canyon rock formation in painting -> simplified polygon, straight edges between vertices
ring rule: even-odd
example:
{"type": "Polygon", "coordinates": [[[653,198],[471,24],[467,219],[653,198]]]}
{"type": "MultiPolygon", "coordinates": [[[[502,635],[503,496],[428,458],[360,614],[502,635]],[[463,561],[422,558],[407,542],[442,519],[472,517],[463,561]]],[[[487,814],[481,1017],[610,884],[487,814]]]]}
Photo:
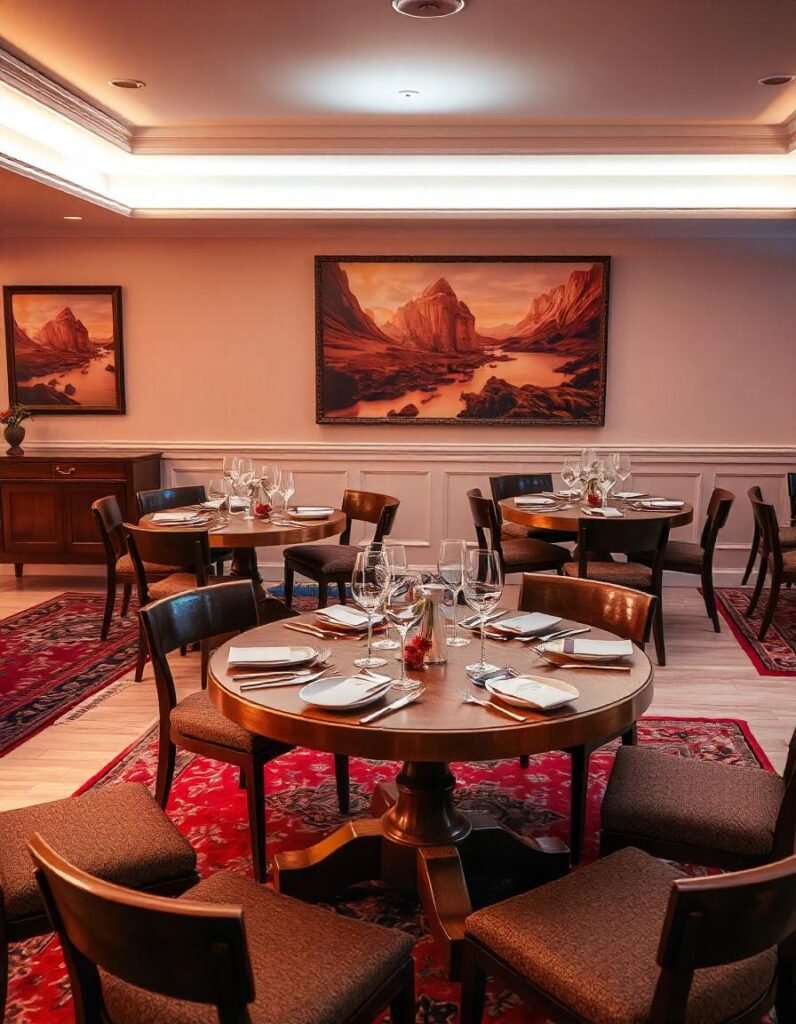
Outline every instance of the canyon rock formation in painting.
{"type": "Polygon", "coordinates": [[[601,423],[607,281],[605,263],[454,262],[342,262],[322,258],[319,326],[321,410],[327,421],[395,420],[516,421],[555,423],[601,423]],[[498,319],[507,312],[516,315],[513,322],[498,319]]]}

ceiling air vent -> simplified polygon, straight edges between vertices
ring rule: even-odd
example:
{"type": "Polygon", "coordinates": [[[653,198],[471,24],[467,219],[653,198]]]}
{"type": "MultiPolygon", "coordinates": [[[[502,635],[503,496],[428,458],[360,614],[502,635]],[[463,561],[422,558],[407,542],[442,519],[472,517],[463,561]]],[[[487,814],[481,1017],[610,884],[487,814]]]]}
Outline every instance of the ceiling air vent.
{"type": "Polygon", "coordinates": [[[458,13],[464,8],[466,0],[392,0],[392,6],[398,13],[415,18],[437,18],[444,17],[458,13]]]}

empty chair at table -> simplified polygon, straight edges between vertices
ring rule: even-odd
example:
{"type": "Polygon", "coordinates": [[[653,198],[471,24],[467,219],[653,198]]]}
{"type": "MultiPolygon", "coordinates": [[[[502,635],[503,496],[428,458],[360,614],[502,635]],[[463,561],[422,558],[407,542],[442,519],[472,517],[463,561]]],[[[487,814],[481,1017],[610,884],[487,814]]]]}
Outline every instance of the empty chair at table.
{"type": "MultiPolygon", "coordinates": [[[[207,500],[205,485],[185,485],[178,487],[163,488],[138,491],[136,496],[140,516],[168,510],[199,505],[207,500]]],[[[223,575],[224,562],[231,560],[233,552],[229,549],[214,548],[211,553],[214,566],[218,575],[223,575]]]]}
{"type": "Polygon", "coordinates": [[[751,502],[756,524],[760,534],[761,544],[761,554],[758,578],[746,614],[748,618],[755,611],[764,585],[767,573],[770,569],[769,595],[758,634],[758,640],[763,641],[774,618],[782,584],[792,585],[796,580],[796,549],[783,549],[780,538],[780,531],[774,506],[753,498],[751,502]]]}
{"type": "Polygon", "coordinates": [[[346,490],[343,497],[342,510],[346,517],[346,524],[337,544],[307,544],[288,547],[284,552],[284,574],[285,602],[289,608],[292,604],[294,577],[296,573],[317,583],[319,592],[319,608],[326,607],[328,600],[328,586],[332,583],[336,585],[340,602],[346,603],[346,584],[350,582],[359,546],[351,544],[351,534],[352,524],[357,521],[376,525],[372,542],[381,542],[392,531],[400,500],[385,494],[353,490],[346,490]]]}
{"type": "MultiPolygon", "coordinates": [[[[648,639],[656,602],[653,595],[612,584],[583,579],[540,574],[525,574],[518,607],[521,611],[542,613],[574,621],[615,634],[621,638],[630,640],[642,650],[648,639]]],[[[628,729],[619,730],[586,744],[566,750],[571,759],[571,768],[570,849],[573,863],[579,864],[582,856],[588,798],[589,764],[591,753],[621,734],[624,744],[636,743],[636,725],[628,729]]],[[[527,758],[522,763],[527,767],[527,758]]]]}
{"type": "Polygon", "coordinates": [[[549,542],[576,540],[576,532],[530,528],[517,524],[503,522],[499,502],[503,500],[525,495],[538,494],[543,492],[552,493],[553,487],[552,473],[538,473],[536,474],[509,474],[490,476],[490,486],[498,517],[501,522],[501,537],[506,538],[538,537],[549,542]]]}
{"type": "MultiPolygon", "coordinates": [[[[788,477],[788,486],[790,501],[790,525],[778,527],[779,542],[783,550],[796,550],[796,492],[796,473],[790,473],[788,477]]],[[[749,556],[742,580],[742,585],[746,585],[751,575],[758,553],[763,560],[766,556],[760,551],[761,537],[761,531],[753,511],[753,536],[749,556]]],[[[751,503],[755,501],[762,502],[763,498],[761,488],[756,485],[747,490],[747,495],[751,503]]]]}
{"type": "Polygon", "coordinates": [[[147,896],[103,881],[76,868],[36,834],[29,845],[37,876],[66,959],[78,1024],[306,1024],[369,1024],[389,1007],[392,1024],[413,1024],[415,1016],[411,937],[401,931],[355,920],[278,894],[232,872],[221,872],[205,879],[179,899],[147,896]]]}
{"type": "Polygon", "coordinates": [[[662,605],[662,579],[664,556],[669,533],[668,519],[603,519],[584,517],[579,520],[578,560],[562,567],[566,575],[617,584],[657,596],[653,626],[656,654],[659,665],[665,665],[665,650],[662,605]],[[625,554],[628,561],[605,561],[589,557],[589,552],[605,552],[625,554]],[[643,562],[633,556],[646,556],[643,562]]]}
{"type": "Polygon", "coordinates": [[[693,878],[641,851],[629,848],[524,894],[474,913],[465,921],[466,937],[463,955],[461,1024],[482,1024],[487,976],[495,978],[501,989],[516,992],[534,1018],[568,1024],[758,1024],[775,1003],[780,1024],[794,1024],[796,1009],[796,857],[735,874],[693,878]]]}
{"type": "Polygon", "coordinates": [[[26,844],[33,833],[39,833],[58,846],[76,865],[100,877],[138,889],[167,894],[178,894],[197,882],[195,853],[189,843],[169,820],[144,786],[137,783],[123,782],[90,790],[81,796],[0,812],[0,1022],[4,1017],[8,977],[8,945],[49,933],[52,927],[34,876],[34,868],[26,844]]]}
{"type": "Polygon", "coordinates": [[[564,564],[572,557],[567,549],[535,537],[503,537],[494,501],[483,496],[479,487],[466,492],[479,548],[496,551],[505,576],[511,573],[540,572],[552,570],[560,573],[564,564]]]}

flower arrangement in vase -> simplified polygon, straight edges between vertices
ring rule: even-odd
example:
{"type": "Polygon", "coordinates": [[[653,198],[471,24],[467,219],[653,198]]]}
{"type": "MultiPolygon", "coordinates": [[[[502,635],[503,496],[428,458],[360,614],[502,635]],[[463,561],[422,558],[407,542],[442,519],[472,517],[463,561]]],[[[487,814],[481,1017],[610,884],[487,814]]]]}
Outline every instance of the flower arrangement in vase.
{"type": "Polygon", "coordinates": [[[0,421],[4,426],[4,437],[9,446],[6,454],[13,455],[24,455],[21,444],[25,436],[25,429],[21,424],[33,415],[28,409],[19,404],[14,404],[0,413],[0,421]]]}

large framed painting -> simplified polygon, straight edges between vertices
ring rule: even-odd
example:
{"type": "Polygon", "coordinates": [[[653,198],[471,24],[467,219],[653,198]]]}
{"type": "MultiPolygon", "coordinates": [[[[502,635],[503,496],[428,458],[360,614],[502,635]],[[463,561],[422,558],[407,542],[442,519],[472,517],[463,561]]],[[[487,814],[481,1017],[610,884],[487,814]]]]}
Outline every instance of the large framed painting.
{"type": "Polygon", "coordinates": [[[480,257],[403,257],[317,256],[316,265],[317,422],[329,424],[416,423],[428,424],[604,425],[607,333],[610,256],[480,257]]]}
{"type": "Polygon", "coordinates": [[[117,414],[125,412],[121,286],[5,286],[4,291],[5,328],[10,402],[22,404],[35,414],[117,414]]]}

